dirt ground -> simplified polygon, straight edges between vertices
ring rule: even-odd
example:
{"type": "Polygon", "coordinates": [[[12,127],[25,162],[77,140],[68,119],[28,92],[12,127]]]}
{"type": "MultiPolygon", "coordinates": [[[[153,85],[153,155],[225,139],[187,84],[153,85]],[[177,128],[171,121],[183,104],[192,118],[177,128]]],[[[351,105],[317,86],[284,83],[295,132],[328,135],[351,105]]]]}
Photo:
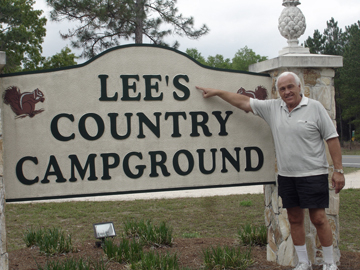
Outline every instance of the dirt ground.
{"type": "MultiPolygon", "coordinates": [[[[202,250],[211,246],[216,247],[220,245],[233,246],[237,245],[234,239],[212,238],[187,238],[185,239],[174,239],[172,247],[165,247],[160,249],[161,252],[176,252],[179,262],[180,267],[186,267],[189,269],[202,269],[202,250]]],[[[9,252],[9,269],[12,270],[34,270],[38,269],[37,264],[44,266],[47,260],[46,256],[40,254],[38,248],[34,247],[9,252]]],[[[76,247],[78,251],[76,253],[72,253],[65,255],[57,255],[48,258],[51,260],[62,260],[73,257],[80,257],[84,259],[98,260],[102,258],[107,259],[101,248],[95,248],[95,240],[90,240],[76,247]]],[[[247,269],[257,270],[270,269],[293,269],[290,267],[280,266],[266,260],[266,247],[254,247],[252,251],[252,257],[254,264],[247,269]]],[[[360,269],[360,252],[341,252],[341,263],[338,270],[355,270],[360,269]]],[[[108,269],[121,270],[125,269],[124,265],[113,262],[109,262],[108,269]]],[[[320,266],[314,266],[313,270],[319,270],[323,268],[320,266]]]]}

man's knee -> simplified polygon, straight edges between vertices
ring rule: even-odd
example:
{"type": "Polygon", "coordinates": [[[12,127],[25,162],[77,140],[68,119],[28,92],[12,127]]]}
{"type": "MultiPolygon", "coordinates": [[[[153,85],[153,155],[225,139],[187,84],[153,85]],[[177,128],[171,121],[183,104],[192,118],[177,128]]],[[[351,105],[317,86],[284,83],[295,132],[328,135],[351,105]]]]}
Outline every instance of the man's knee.
{"type": "Polygon", "coordinates": [[[311,222],[313,223],[315,227],[322,226],[325,224],[329,223],[328,222],[325,211],[325,209],[309,209],[310,217],[311,222]]]}
{"type": "Polygon", "coordinates": [[[289,208],[287,209],[288,219],[291,225],[299,224],[303,224],[304,220],[304,210],[299,207],[295,207],[293,208],[289,208]]]}

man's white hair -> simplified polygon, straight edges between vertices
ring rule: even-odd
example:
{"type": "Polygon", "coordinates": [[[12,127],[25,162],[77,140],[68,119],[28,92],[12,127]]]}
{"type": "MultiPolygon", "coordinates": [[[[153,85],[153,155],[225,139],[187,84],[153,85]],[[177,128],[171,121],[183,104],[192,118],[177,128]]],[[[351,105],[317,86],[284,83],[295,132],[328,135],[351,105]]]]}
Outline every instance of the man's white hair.
{"type": "Polygon", "coordinates": [[[300,78],[299,79],[298,75],[292,72],[284,72],[280,75],[279,75],[276,81],[276,88],[277,92],[279,90],[278,87],[278,83],[279,79],[283,77],[288,75],[292,75],[294,77],[296,85],[299,86],[300,86],[301,92],[302,93],[303,93],[303,89],[300,78]]]}

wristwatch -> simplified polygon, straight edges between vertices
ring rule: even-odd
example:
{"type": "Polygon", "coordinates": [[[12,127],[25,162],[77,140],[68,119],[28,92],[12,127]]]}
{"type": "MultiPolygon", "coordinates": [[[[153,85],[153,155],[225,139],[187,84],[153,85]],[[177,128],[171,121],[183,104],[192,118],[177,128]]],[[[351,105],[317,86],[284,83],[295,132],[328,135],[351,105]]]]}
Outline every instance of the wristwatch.
{"type": "Polygon", "coordinates": [[[339,173],[344,174],[344,173],[343,169],[335,169],[334,167],[334,171],[339,173]]]}

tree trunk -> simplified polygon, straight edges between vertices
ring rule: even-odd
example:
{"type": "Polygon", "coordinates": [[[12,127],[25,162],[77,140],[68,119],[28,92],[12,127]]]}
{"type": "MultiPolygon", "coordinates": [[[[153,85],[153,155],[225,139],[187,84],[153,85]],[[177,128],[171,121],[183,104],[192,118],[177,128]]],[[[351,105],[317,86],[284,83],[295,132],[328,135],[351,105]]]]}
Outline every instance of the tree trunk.
{"type": "Polygon", "coordinates": [[[136,8],[136,17],[135,21],[136,25],[135,34],[135,43],[138,44],[142,44],[143,42],[143,34],[142,34],[144,15],[144,0],[136,0],[136,4],[135,2],[136,8]]]}
{"type": "Polygon", "coordinates": [[[352,133],[351,120],[349,120],[349,129],[350,139],[349,146],[349,150],[351,150],[352,138],[352,133]]]}
{"type": "MultiPolygon", "coordinates": [[[[340,135],[340,141],[342,147],[344,144],[344,138],[343,129],[342,112],[341,106],[338,102],[337,104],[339,117],[339,121],[340,135]]],[[[340,93],[338,93],[338,100],[340,100],[340,93]]]]}

